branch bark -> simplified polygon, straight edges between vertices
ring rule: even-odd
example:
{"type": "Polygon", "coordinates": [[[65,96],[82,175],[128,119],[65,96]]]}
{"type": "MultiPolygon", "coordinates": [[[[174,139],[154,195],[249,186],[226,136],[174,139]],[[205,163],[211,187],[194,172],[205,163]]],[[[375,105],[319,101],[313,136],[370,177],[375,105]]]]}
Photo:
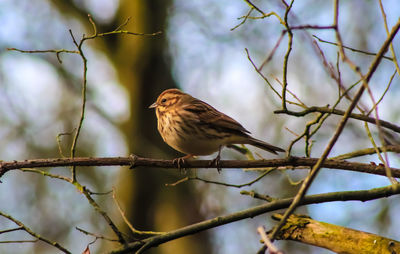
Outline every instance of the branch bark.
{"type": "MultiPolygon", "coordinates": [[[[291,215],[288,219],[285,226],[281,230],[277,236],[277,239],[282,240],[292,240],[328,249],[336,253],[360,254],[358,253],[383,254],[400,253],[400,242],[377,235],[365,232],[343,227],[323,222],[317,221],[305,216],[291,215]]],[[[276,220],[280,220],[283,215],[275,214],[271,217],[276,220]]]]}
{"type": "MultiPolygon", "coordinates": [[[[302,111],[298,112],[287,110],[277,110],[273,112],[276,114],[285,114],[297,117],[302,117],[308,114],[313,113],[328,113],[343,116],[346,112],[338,109],[334,109],[327,107],[320,107],[314,106],[306,109],[302,111]]],[[[381,126],[394,131],[395,132],[400,133],[400,126],[397,125],[393,123],[383,120],[378,120],[372,117],[367,116],[362,114],[355,113],[351,113],[348,118],[350,118],[367,122],[374,124],[378,121],[379,122],[381,126]]]]}
{"type": "MultiPolygon", "coordinates": [[[[25,168],[81,166],[124,166],[137,167],[170,168],[176,169],[177,165],[171,160],[144,158],[133,155],[129,157],[101,157],[97,158],[87,157],[63,158],[23,160],[22,161],[0,162],[0,177],[10,170],[25,168]]],[[[220,160],[220,168],[257,168],[284,167],[284,169],[300,167],[313,167],[317,162],[318,158],[294,157],[287,157],[289,158],[262,160],[220,160]]],[[[324,168],[338,169],[386,176],[385,167],[381,165],[363,163],[332,159],[328,159],[321,165],[324,168]]],[[[186,160],[180,165],[184,168],[217,168],[210,160],[186,160]]],[[[391,168],[393,177],[400,177],[400,169],[396,168],[391,168]]]]}

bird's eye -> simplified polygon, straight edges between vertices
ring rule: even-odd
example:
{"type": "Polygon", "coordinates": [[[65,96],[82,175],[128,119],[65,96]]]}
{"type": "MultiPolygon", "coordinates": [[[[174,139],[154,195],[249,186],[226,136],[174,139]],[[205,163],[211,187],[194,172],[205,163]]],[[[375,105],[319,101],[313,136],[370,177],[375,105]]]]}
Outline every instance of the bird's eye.
{"type": "Polygon", "coordinates": [[[161,103],[165,103],[167,99],[165,98],[161,100],[161,103]]]}

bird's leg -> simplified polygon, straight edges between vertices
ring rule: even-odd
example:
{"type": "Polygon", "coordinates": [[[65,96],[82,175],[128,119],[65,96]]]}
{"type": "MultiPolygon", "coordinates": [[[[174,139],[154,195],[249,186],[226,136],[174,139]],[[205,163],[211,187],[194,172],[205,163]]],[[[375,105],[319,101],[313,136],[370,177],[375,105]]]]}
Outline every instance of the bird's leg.
{"type": "Polygon", "coordinates": [[[218,173],[220,173],[222,169],[221,170],[220,163],[220,156],[222,148],[222,146],[219,146],[218,153],[216,157],[217,158],[215,158],[211,161],[210,166],[215,165],[217,169],[218,173]]]}
{"type": "Polygon", "coordinates": [[[186,174],[186,168],[184,168],[182,167],[185,162],[185,160],[193,157],[193,155],[191,154],[187,154],[187,155],[173,159],[173,164],[179,169],[181,174],[186,174]]]}

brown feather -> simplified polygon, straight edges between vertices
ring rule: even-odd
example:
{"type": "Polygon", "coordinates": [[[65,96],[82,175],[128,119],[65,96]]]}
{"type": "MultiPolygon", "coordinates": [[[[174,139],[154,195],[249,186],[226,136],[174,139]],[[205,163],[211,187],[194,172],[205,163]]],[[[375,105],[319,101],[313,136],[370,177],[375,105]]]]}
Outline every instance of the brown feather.
{"type": "Polygon", "coordinates": [[[192,97],[190,103],[185,104],[182,108],[187,111],[192,112],[197,114],[200,124],[205,124],[212,128],[216,129],[220,129],[222,131],[227,130],[232,131],[237,134],[244,136],[249,136],[245,133],[251,133],[242,126],[242,125],[232,118],[221,112],[216,109],[210,105],[202,101],[192,97]]]}

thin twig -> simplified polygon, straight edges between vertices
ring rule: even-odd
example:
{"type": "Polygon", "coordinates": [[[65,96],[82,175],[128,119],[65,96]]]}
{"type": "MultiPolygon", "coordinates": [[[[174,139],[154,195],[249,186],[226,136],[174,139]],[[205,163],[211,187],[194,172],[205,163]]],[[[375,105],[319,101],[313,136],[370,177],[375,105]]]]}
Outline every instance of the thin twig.
{"type": "Polygon", "coordinates": [[[58,61],[59,61],[60,64],[62,64],[62,59],[61,61],[60,54],[62,53],[66,53],[79,54],[79,52],[78,51],[62,49],[41,50],[24,50],[13,48],[7,48],[7,50],[17,51],[23,53],[30,53],[34,54],[37,53],[55,53],[58,61]]]}
{"type": "Polygon", "coordinates": [[[240,194],[245,195],[251,196],[251,197],[255,198],[269,202],[272,202],[278,200],[278,199],[270,197],[269,195],[262,195],[254,191],[241,191],[240,194]]]}
{"type": "MultiPolygon", "coordinates": [[[[249,54],[249,52],[247,48],[245,48],[245,50],[247,54],[248,59],[252,65],[253,67],[257,72],[264,80],[277,96],[281,99],[282,99],[282,97],[279,93],[272,85],[269,81],[267,77],[265,77],[265,76],[259,69],[251,58],[249,54]]],[[[300,104],[295,102],[293,102],[288,100],[287,103],[295,105],[302,107],[305,107],[300,104]]]]}
{"type": "Polygon", "coordinates": [[[271,61],[274,55],[282,40],[283,39],[286,32],[286,30],[283,30],[281,34],[275,45],[268,56],[267,57],[260,66],[257,70],[259,71],[257,72],[261,72],[265,65],[270,61],[271,61]]]}
{"type": "Polygon", "coordinates": [[[118,239],[114,239],[107,237],[105,237],[105,236],[93,233],[90,232],[80,228],[79,227],[75,227],[75,229],[81,232],[86,235],[89,235],[95,237],[96,241],[97,239],[101,239],[113,242],[116,242],[120,241],[118,239]]]}
{"type": "Polygon", "coordinates": [[[371,114],[371,113],[375,108],[383,99],[390,87],[395,76],[397,72],[397,70],[395,70],[390,79],[388,84],[385,89],[382,95],[378,101],[373,106],[367,114],[366,114],[367,116],[371,114]]]}
{"type": "MultiPolygon", "coordinates": [[[[82,48],[83,38],[79,44],[78,44],[71,30],[71,28],[69,31],[73,41],[78,50],[83,62],[83,76],[81,94],[82,98],[81,111],[79,120],[74,137],[72,142],[70,155],[73,159],[75,156],[78,139],[83,125],[84,118],[85,118],[86,104],[86,100],[87,78],[87,60],[83,52],[82,48]]],[[[76,173],[76,168],[74,165],[71,169],[71,178],[73,182],[77,182],[76,173]]],[[[94,27],[95,32],[98,31],[94,27]]],[[[92,24],[95,26],[93,22],[92,20],[92,24]]]]}
{"type": "Polygon", "coordinates": [[[312,25],[300,25],[298,26],[294,26],[290,27],[290,29],[295,30],[302,30],[309,29],[324,30],[335,29],[335,26],[330,25],[328,26],[312,25]]]}
{"type": "Polygon", "coordinates": [[[170,184],[166,184],[166,186],[175,186],[183,182],[191,180],[196,180],[201,181],[205,183],[220,185],[224,186],[229,187],[241,188],[246,186],[250,186],[260,180],[268,174],[272,172],[275,168],[271,169],[269,169],[260,174],[258,177],[253,180],[252,181],[241,184],[230,184],[228,183],[211,180],[204,179],[197,176],[194,176],[186,177],[175,182],[170,184]]]}
{"type": "Polygon", "coordinates": [[[78,182],[73,183],[76,185],[77,189],[81,191],[87,199],[92,207],[104,218],[112,230],[118,238],[118,242],[126,246],[127,242],[115,224],[111,219],[107,213],[99,206],[95,200],[91,197],[90,192],[85,186],[81,186],[78,182]]]}
{"type": "Polygon", "coordinates": [[[128,17],[123,23],[113,30],[115,31],[119,31],[128,24],[131,18],[132,17],[128,17]]]}
{"type": "MultiPolygon", "coordinates": [[[[0,216],[4,217],[13,222],[19,226],[25,231],[33,237],[50,245],[53,246],[61,251],[65,253],[72,253],[69,251],[58,243],[58,242],[50,240],[34,232],[28,227],[25,224],[9,215],[0,211],[0,216]]],[[[17,241],[11,241],[15,243],[17,241]]],[[[22,242],[26,242],[25,240],[22,242]]]]}
{"type": "Polygon", "coordinates": [[[23,243],[35,243],[39,241],[40,240],[37,239],[33,240],[14,240],[4,241],[0,241],[0,244],[9,244],[18,243],[16,244],[23,243]]]}
{"type": "MultiPolygon", "coordinates": [[[[397,72],[400,76],[400,68],[395,52],[393,45],[393,43],[392,42],[389,46],[392,56],[393,56],[392,61],[394,62],[397,72]]],[[[389,29],[387,22],[386,13],[385,13],[383,5],[381,0],[379,0],[380,9],[382,14],[383,19],[386,32],[389,37],[390,32],[389,29]]]]}
{"type": "MultiPolygon", "coordinates": [[[[351,51],[359,53],[366,54],[364,55],[376,56],[377,53],[370,52],[353,48],[343,45],[342,46],[342,47],[351,51]]],[[[336,43],[327,41],[320,38],[315,35],[311,35],[319,41],[323,43],[330,44],[336,46],[340,46],[336,43]]],[[[393,58],[386,56],[382,56],[382,58],[388,60],[393,61],[393,58]]]]}
{"type": "Polygon", "coordinates": [[[68,135],[72,135],[73,133],[76,129],[75,128],[70,132],[59,133],[56,137],[56,140],[60,156],[64,158],[65,157],[62,151],[61,142],[61,137],[64,136],[68,135]]]}
{"type": "MultiPolygon", "coordinates": [[[[299,106],[303,108],[308,108],[306,104],[299,98],[298,97],[298,96],[289,89],[288,88],[286,89],[289,94],[299,102],[299,106]]],[[[282,86],[280,87],[283,87],[283,83],[277,78],[274,79],[282,86]]]]}
{"type": "Polygon", "coordinates": [[[284,57],[283,68],[283,78],[282,99],[282,108],[283,110],[287,110],[286,99],[286,94],[288,83],[287,79],[288,65],[289,58],[292,48],[293,38],[293,34],[289,25],[288,20],[288,16],[292,6],[294,2],[294,0],[292,0],[290,4],[290,5],[285,4],[287,5],[285,12],[284,19],[284,25],[287,31],[288,37],[288,46],[287,51],[284,57]]]}
{"type": "Polygon", "coordinates": [[[278,91],[276,90],[275,89],[269,81],[261,72],[253,61],[251,57],[250,56],[249,52],[247,48],[245,48],[245,49],[248,59],[253,66],[254,68],[257,72],[266,82],[275,94],[280,98],[282,98],[278,91]]]}
{"type": "Polygon", "coordinates": [[[249,16],[254,9],[255,8],[250,8],[248,12],[245,16],[242,17],[241,16],[242,20],[239,24],[234,27],[229,30],[232,31],[233,31],[242,25],[246,22],[249,16]]]}
{"type": "Polygon", "coordinates": [[[283,254],[283,252],[278,249],[271,241],[268,237],[263,226],[259,226],[257,229],[257,231],[261,238],[264,243],[264,244],[269,250],[270,254],[283,254]]]}
{"type": "MultiPolygon", "coordinates": [[[[345,111],[340,110],[327,107],[318,107],[312,106],[302,111],[298,112],[287,110],[277,110],[273,112],[276,114],[286,114],[298,117],[301,117],[311,113],[319,112],[320,113],[329,113],[342,116],[345,115],[345,111]]],[[[374,124],[376,124],[376,119],[372,117],[369,117],[363,114],[351,113],[349,116],[349,118],[355,119],[367,122],[374,124]]],[[[398,133],[400,133],[400,126],[397,125],[390,122],[389,121],[379,120],[381,126],[394,131],[398,133]]]]}
{"type": "MultiPolygon", "coordinates": [[[[357,157],[374,154],[377,153],[376,148],[367,148],[363,149],[348,153],[333,157],[329,158],[332,159],[339,160],[343,160],[357,157]]],[[[385,149],[388,152],[400,153],[400,146],[390,145],[391,146],[386,146],[385,149]]],[[[377,147],[377,148],[380,152],[383,151],[382,147],[377,147]]]]}
{"type": "Polygon", "coordinates": [[[260,14],[265,15],[265,13],[255,5],[249,0],[244,0],[249,6],[259,12],[260,14]]]}
{"type": "Polygon", "coordinates": [[[386,175],[392,184],[396,184],[397,183],[396,179],[393,178],[392,173],[390,169],[388,160],[387,159],[387,152],[385,148],[386,143],[383,143],[383,149],[379,149],[374,140],[370,131],[369,126],[368,128],[368,123],[364,123],[365,128],[369,139],[374,148],[375,151],[378,156],[379,160],[382,162],[385,167],[386,175]],[[382,157],[381,152],[382,151],[383,152],[386,158],[386,160],[382,157]]]}
{"type": "Polygon", "coordinates": [[[24,172],[28,172],[40,174],[44,176],[46,176],[52,178],[59,179],[67,182],[72,183],[72,179],[65,176],[49,173],[49,172],[34,168],[20,168],[18,169],[24,172]]]}
{"type": "Polygon", "coordinates": [[[2,230],[1,229],[0,234],[12,232],[20,230],[23,230],[24,228],[20,226],[20,227],[10,229],[2,230]]]}
{"type": "Polygon", "coordinates": [[[113,195],[112,196],[112,197],[117,208],[120,214],[124,221],[128,226],[134,236],[147,236],[145,237],[151,236],[164,234],[165,232],[144,231],[140,231],[134,228],[133,226],[129,221],[121,207],[116,197],[116,192],[114,187],[112,190],[113,195]]]}

